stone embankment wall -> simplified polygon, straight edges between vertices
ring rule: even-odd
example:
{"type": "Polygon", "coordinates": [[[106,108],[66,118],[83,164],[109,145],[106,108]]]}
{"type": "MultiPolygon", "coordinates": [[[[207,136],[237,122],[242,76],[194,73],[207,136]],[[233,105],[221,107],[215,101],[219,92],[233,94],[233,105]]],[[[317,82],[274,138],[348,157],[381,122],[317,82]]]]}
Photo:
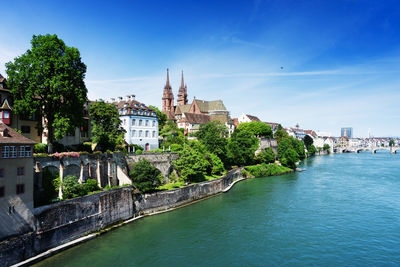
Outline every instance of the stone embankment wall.
{"type": "Polygon", "coordinates": [[[132,165],[142,159],[146,159],[147,160],[155,167],[160,170],[164,177],[165,177],[165,180],[168,184],[169,180],[169,176],[173,170],[173,161],[177,160],[178,158],[178,154],[174,153],[164,153],[160,154],[152,154],[132,155],[128,156],[126,160],[128,165],[129,169],[132,169],[132,165]]]}
{"type": "Polygon", "coordinates": [[[231,171],[225,176],[219,179],[200,183],[174,190],[142,195],[133,193],[132,187],[126,187],[61,202],[41,207],[35,209],[34,213],[33,232],[22,234],[16,237],[0,242],[0,266],[6,266],[11,265],[88,234],[108,227],[116,223],[141,215],[150,215],[157,212],[169,210],[212,195],[222,192],[236,180],[242,178],[242,169],[236,169],[231,171]]]}
{"type": "Polygon", "coordinates": [[[273,149],[274,153],[277,153],[277,149],[278,145],[277,140],[274,138],[259,138],[260,142],[258,150],[257,149],[256,154],[263,150],[264,149],[269,147],[273,149]]]}

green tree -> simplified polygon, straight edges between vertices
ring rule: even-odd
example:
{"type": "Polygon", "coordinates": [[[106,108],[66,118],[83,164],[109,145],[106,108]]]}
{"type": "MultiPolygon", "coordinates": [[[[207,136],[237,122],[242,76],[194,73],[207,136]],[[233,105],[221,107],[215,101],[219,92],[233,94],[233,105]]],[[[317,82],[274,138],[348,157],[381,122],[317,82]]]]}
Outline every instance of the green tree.
{"type": "Polygon", "coordinates": [[[87,191],[85,189],[82,185],[78,183],[78,180],[76,176],[67,176],[63,178],[62,183],[62,187],[63,199],[68,199],[86,195],[87,191]]]}
{"type": "Polygon", "coordinates": [[[277,140],[278,144],[284,139],[288,137],[288,136],[287,132],[283,130],[281,126],[279,125],[277,130],[274,135],[274,136],[277,140]]]}
{"type": "Polygon", "coordinates": [[[205,159],[204,155],[195,149],[188,146],[185,146],[183,150],[179,155],[179,159],[174,162],[174,166],[177,170],[181,178],[186,182],[196,182],[203,181],[210,165],[210,163],[205,159]]]}
{"type": "Polygon", "coordinates": [[[130,179],[131,179],[133,184],[139,191],[143,192],[147,192],[152,190],[161,184],[162,178],[161,171],[152,165],[151,165],[149,161],[145,159],[142,159],[132,165],[132,169],[129,174],[130,179]]]}
{"type": "MultiPolygon", "coordinates": [[[[87,99],[87,91],[84,81],[86,70],[86,65],[81,61],[81,57],[78,49],[73,47],[66,46],[63,40],[59,39],[56,35],[34,35],[31,41],[31,48],[12,62],[6,63],[6,72],[8,76],[8,83],[14,98],[14,111],[18,114],[25,116],[31,116],[35,114],[46,120],[46,127],[48,131],[48,152],[52,154],[54,141],[61,138],[66,134],[73,132],[75,128],[83,125],[83,117],[84,105],[87,99]]],[[[38,128],[43,129],[42,121],[40,118],[38,128]]]]}
{"type": "Polygon", "coordinates": [[[323,150],[326,151],[330,152],[328,151],[330,151],[330,147],[329,144],[324,144],[323,146],[323,150]]]}
{"type": "Polygon", "coordinates": [[[317,151],[317,150],[314,145],[310,145],[307,149],[307,153],[310,155],[314,155],[317,151]]]}
{"type": "Polygon", "coordinates": [[[112,104],[105,103],[103,99],[99,101],[95,102],[90,105],[90,115],[92,123],[92,136],[93,142],[98,144],[103,152],[109,150],[114,151],[117,144],[121,144],[123,140],[125,130],[121,126],[121,122],[118,111],[114,105],[112,104]]]}
{"type": "Polygon", "coordinates": [[[228,131],[225,125],[218,121],[213,121],[200,126],[199,130],[196,134],[196,136],[200,142],[204,145],[207,151],[216,155],[222,160],[225,161],[226,157],[226,151],[227,139],[228,131]]]}
{"type": "Polygon", "coordinates": [[[162,130],[167,121],[167,115],[159,110],[156,106],[154,106],[150,105],[149,108],[154,110],[156,113],[158,118],[158,122],[159,130],[160,131],[162,130]]]}
{"type": "Polygon", "coordinates": [[[389,144],[390,148],[391,147],[395,146],[395,141],[392,139],[390,139],[389,144]]]}
{"type": "Polygon", "coordinates": [[[257,121],[253,121],[251,122],[247,122],[241,123],[238,125],[238,129],[250,132],[255,136],[258,137],[266,137],[271,138],[273,137],[273,133],[271,127],[267,124],[263,122],[257,121]]]}
{"type": "Polygon", "coordinates": [[[171,120],[167,120],[167,121],[163,128],[159,134],[163,139],[163,141],[160,148],[165,147],[166,150],[167,148],[173,144],[178,144],[183,145],[185,142],[185,138],[183,133],[184,129],[182,129],[178,128],[176,124],[171,120]]]}
{"type": "Polygon", "coordinates": [[[224,165],[220,158],[214,154],[209,154],[208,158],[211,165],[211,174],[216,175],[221,175],[225,170],[224,165]]]}
{"type": "Polygon", "coordinates": [[[304,144],[308,150],[309,146],[311,146],[313,144],[313,140],[312,137],[311,137],[308,135],[307,135],[303,138],[304,144]]]}
{"type": "Polygon", "coordinates": [[[252,133],[245,131],[237,129],[232,133],[232,137],[228,139],[227,150],[227,154],[229,161],[231,165],[236,165],[240,166],[252,164],[254,157],[255,152],[258,146],[258,139],[254,137],[252,133]]]}
{"type": "Polygon", "coordinates": [[[268,147],[257,154],[255,160],[256,158],[257,163],[274,163],[275,161],[275,154],[272,148],[268,147]]]}
{"type": "Polygon", "coordinates": [[[298,155],[300,159],[304,159],[305,157],[305,147],[303,141],[297,139],[293,137],[289,137],[290,142],[291,141],[293,149],[295,150],[298,155]]]}
{"type": "Polygon", "coordinates": [[[297,152],[292,148],[290,148],[285,151],[280,160],[281,164],[286,167],[290,168],[294,170],[296,169],[296,164],[299,160],[299,158],[297,152]]]}

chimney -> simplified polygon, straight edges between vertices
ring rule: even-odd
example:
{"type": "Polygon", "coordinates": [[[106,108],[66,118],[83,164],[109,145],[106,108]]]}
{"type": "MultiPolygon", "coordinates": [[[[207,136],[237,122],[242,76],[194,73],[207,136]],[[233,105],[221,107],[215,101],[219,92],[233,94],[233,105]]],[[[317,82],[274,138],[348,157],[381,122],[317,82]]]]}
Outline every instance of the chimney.
{"type": "Polygon", "coordinates": [[[115,102],[115,98],[111,98],[111,102],[115,102]]]}
{"type": "Polygon", "coordinates": [[[122,101],[123,98],[122,97],[118,97],[118,101],[122,101]]]}
{"type": "Polygon", "coordinates": [[[135,100],[135,95],[133,93],[131,96],[131,100],[135,100]]]}
{"type": "Polygon", "coordinates": [[[129,95],[126,96],[126,101],[130,101],[131,96],[129,95]]]}

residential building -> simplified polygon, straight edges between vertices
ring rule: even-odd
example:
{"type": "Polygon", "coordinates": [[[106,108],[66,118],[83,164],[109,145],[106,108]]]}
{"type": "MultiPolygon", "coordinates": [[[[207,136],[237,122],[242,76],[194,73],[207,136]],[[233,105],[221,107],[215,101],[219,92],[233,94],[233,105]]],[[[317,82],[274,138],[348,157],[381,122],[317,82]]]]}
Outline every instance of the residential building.
{"type": "Polygon", "coordinates": [[[351,127],[344,127],[346,128],[341,128],[341,137],[344,137],[345,136],[349,138],[353,138],[353,128],[351,127]]]}
{"type": "Polygon", "coordinates": [[[239,124],[245,122],[259,121],[261,120],[257,117],[252,115],[246,114],[245,115],[244,113],[239,116],[238,121],[239,124]]]}
{"type": "Polygon", "coordinates": [[[134,144],[138,145],[142,147],[146,150],[159,149],[158,134],[158,118],[155,111],[146,106],[146,105],[135,100],[135,95],[128,95],[124,101],[122,97],[118,97],[117,101],[112,100],[113,104],[115,105],[119,112],[122,122],[122,126],[126,131],[124,139],[129,144],[134,144]]]}
{"type": "Polygon", "coordinates": [[[0,240],[8,236],[27,231],[31,228],[32,224],[33,198],[33,146],[35,142],[18,133],[5,124],[0,122],[0,240]]]}

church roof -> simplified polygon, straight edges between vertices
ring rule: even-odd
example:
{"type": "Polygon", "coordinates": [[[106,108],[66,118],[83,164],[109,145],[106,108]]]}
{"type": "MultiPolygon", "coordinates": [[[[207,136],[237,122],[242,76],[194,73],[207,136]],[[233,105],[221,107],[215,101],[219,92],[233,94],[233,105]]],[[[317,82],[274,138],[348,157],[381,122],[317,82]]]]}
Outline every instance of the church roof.
{"type": "Polygon", "coordinates": [[[185,105],[178,105],[175,110],[175,114],[177,115],[181,115],[181,114],[189,112],[191,105],[192,104],[189,104],[185,105]]]}
{"type": "Polygon", "coordinates": [[[201,112],[203,112],[207,113],[211,111],[227,111],[226,107],[224,105],[222,100],[207,101],[195,99],[193,102],[196,102],[201,112]]]}
{"type": "Polygon", "coordinates": [[[257,117],[252,115],[246,114],[247,117],[252,121],[259,121],[261,120],[257,117]]]}
{"type": "Polygon", "coordinates": [[[192,124],[204,124],[211,121],[210,116],[204,114],[188,113],[184,113],[184,117],[185,117],[183,120],[192,124]]]}

